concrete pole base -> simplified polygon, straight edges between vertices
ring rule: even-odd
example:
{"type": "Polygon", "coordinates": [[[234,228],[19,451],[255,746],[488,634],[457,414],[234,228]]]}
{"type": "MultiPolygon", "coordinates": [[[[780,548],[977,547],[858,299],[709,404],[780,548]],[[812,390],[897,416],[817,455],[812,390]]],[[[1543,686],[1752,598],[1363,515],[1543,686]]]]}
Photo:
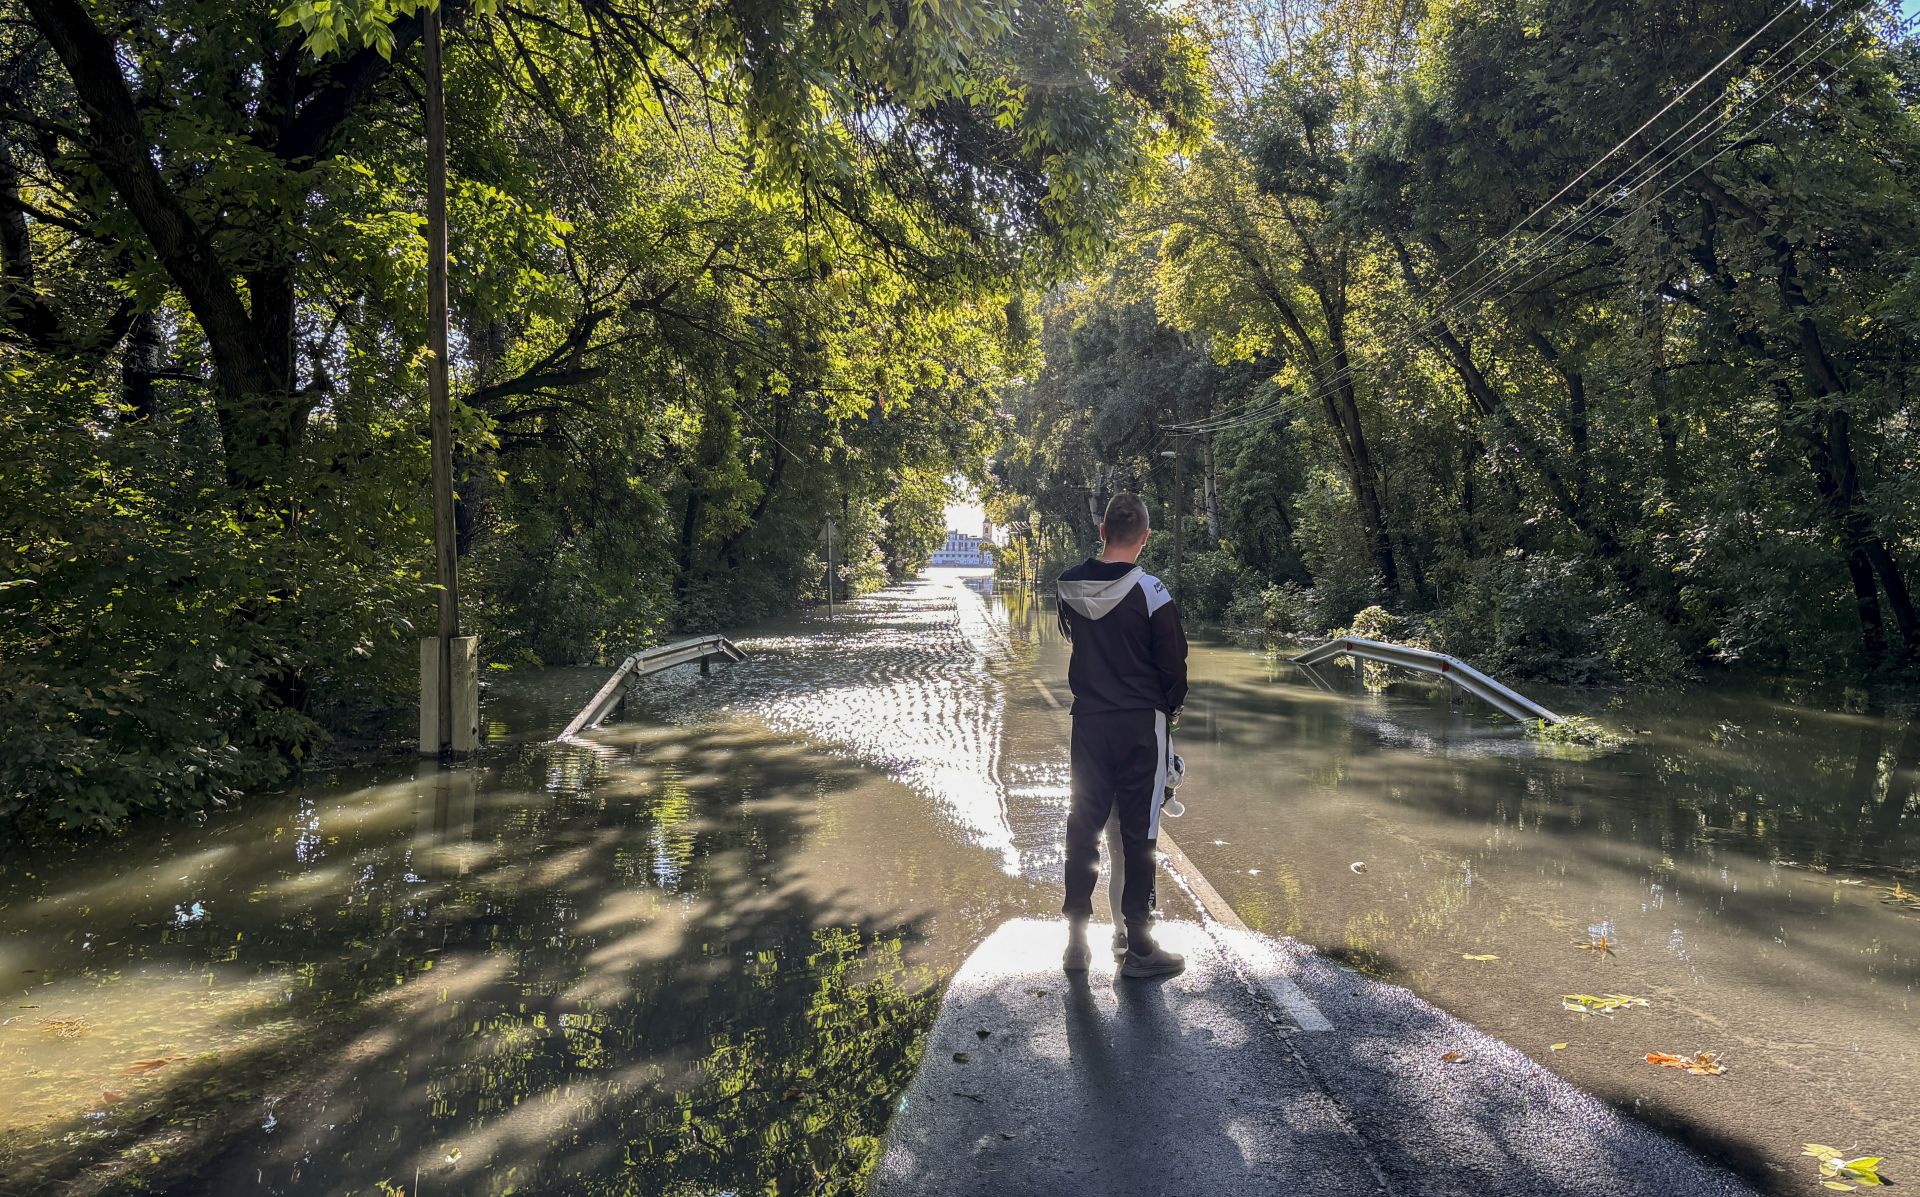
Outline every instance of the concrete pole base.
{"type": "MultiPolygon", "coordinates": [[[[462,636],[451,639],[452,741],[447,749],[456,754],[469,754],[479,750],[478,694],[478,636],[462,636]]],[[[419,755],[439,757],[442,748],[438,738],[439,713],[438,686],[439,638],[427,637],[420,640],[420,683],[419,755]]]]}

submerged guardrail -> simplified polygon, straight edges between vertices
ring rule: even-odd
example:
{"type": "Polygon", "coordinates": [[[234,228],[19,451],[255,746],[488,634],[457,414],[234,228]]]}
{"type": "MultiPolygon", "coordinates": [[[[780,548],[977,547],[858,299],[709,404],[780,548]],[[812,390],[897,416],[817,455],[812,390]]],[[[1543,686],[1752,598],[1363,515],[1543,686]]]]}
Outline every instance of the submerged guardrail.
{"type": "Polygon", "coordinates": [[[1567,722],[1563,717],[1482,673],[1469,664],[1449,655],[1411,647],[1353,637],[1345,637],[1326,641],[1293,658],[1294,663],[1310,668],[1341,656],[1399,666],[1443,677],[1463,691],[1470,693],[1515,719],[1560,724],[1567,722]]]}
{"type": "Polygon", "coordinates": [[[724,636],[713,635],[648,649],[628,656],[560,734],[562,740],[598,724],[624,698],[623,687],[630,681],[674,666],[699,661],[703,674],[711,657],[721,657],[731,661],[745,660],[745,653],[724,636]]]}

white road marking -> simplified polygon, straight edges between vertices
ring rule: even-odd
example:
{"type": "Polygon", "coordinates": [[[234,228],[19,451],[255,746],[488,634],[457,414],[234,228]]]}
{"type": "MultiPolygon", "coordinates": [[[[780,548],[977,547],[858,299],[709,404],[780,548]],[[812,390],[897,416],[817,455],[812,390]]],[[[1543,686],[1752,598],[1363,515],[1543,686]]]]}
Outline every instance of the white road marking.
{"type": "Polygon", "coordinates": [[[1302,1032],[1325,1032],[1334,1029],[1331,1022],[1292,980],[1278,955],[1258,934],[1251,930],[1163,829],[1157,843],[1166,856],[1165,864],[1203,914],[1208,931],[1220,945],[1272,999],[1286,1009],[1302,1032]]]}
{"type": "Polygon", "coordinates": [[[1048,704],[1055,710],[1063,710],[1062,705],[1049,688],[1037,678],[1031,680],[1033,686],[1037,689],[1048,704]]]}

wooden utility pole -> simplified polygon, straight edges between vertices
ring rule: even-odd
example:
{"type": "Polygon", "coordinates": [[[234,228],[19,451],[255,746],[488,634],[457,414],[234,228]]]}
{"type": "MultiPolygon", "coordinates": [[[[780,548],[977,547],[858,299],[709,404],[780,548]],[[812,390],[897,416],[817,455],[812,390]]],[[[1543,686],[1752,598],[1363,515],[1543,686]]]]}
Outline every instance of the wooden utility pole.
{"type": "Polygon", "coordinates": [[[438,591],[436,636],[423,645],[420,753],[441,756],[477,749],[477,646],[473,637],[461,637],[459,627],[449,382],[448,293],[447,147],[442,56],[442,22],[437,4],[429,3],[423,14],[424,115],[427,152],[427,206],[428,374],[434,545],[438,591]]]}
{"type": "Polygon", "coordinates": [[[453,741],[452,640],[459,635],[451,453],[451,423],[448,360],[448,240],[446,198],[446,139],[440,15],[437,4],[429,4],[424,15],[425,120],[427,149],[428,333],[430,357],[428,372],[436,576],[439,587],[437,633],[439,644],[437,679],[438,736],[440,752],[449,752],[453,741]]]}
{"type": "Polygon", "coordinates": [[[835,518],[830,516],[826,522],[826,588],[829,622],[834,620],[834,598],[835,578],[833,565],[835,518]]]}

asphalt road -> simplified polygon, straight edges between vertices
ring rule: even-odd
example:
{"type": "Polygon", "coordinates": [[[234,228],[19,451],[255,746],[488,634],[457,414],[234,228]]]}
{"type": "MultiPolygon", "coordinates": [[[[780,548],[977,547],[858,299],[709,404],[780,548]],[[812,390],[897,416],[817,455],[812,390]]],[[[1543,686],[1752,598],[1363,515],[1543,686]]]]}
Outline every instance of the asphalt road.
{"type": "Polygon", "coordinates": [[[1402,1197],[1516,1195],[1750,1197],[1751,1189],[1674,1141],[1605,1107],[1525,1057],[1399,988],[1375,982],[1304,950],[1218,922],[1163,922],[1160,937],[1190,958],[1184,976],[1149,982],[1118,980],[1101,952],[1089,977],[1076,982],[1058,968],[1065,926],[1057,920],[1015,919],[997,929],[954,975],[918,1072],[893,1122],[872,1192],[878,1197],[1000,1195],[1396,1194],[1402,1197]]]}

